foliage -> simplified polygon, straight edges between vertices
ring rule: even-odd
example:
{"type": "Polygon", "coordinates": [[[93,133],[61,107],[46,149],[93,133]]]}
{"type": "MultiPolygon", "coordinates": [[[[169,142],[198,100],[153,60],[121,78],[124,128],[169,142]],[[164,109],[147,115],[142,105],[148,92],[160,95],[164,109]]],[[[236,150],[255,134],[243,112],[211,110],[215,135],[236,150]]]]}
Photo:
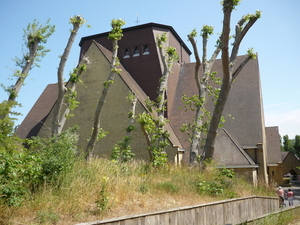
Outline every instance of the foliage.
{"type": "Polygon", "coordinates": [[[168,140],[169,134],[167,130],[165,130],[165,125],[169,122],[164,116],[166,109],[166,98],[165,100],[168,79],[173,63],[178,61],[179,58],[175,48],[170,46],[164,47],[167,40],[167,36],[166,32],[161,34],[157,35],[156,40],[157,47],[159,48],[159,52],[163,66],[163,72],[160,78],[159,83],[160,83],[159,88],[158,95],[156,101],[152,101],[148,98],[145,103],[148,110],[151,114],[145,113],[140,114],[138,120],[142,128],[142,130],[146,138],[148,145],[148,150],[150,157],[150,161],[154,167],[160,167],[165,165],[167,161],[166,147],[170,144],[168,140]],[[157,113],[154,116],[153,112],[157,113]]]}
{"type": "MultiPolygon", "coordinates": [[[[190,110],[195,111],[198,109],[202,112],[201,116],[197,119],[203,120],[202,121],[201,125],[198,125],[195,118],[192,124],[191,123],[183,124],[180,129],[182,133],[183,132],[185,133],[189,136],[189,140],[191,143],[192,139],[193,130],[197,130],[197,131],[202,133],[207,134],[208,129],[211,119],[210,111],[207,110],[204,105],[206,104],[206,99],[205,97],[201,97],[198,95],[196,95],[188,97],[185,93],[182,97],[182,100],[184,104],[185,111],[190,110]]],[[[208,92],[208,96],[212,96],[212,102],[213,100],[215,105],[216,103],[215,99],[217,99],[220,92],[220,88],[211,86],[207,82],[206,88],[208,92]]],[[[208,76],[213,83],[217,84],[221,84],[221,82],[220,78],[216,76],[217,72],[212,72],[208,74],[208,76]]],[[[223,116],[223,122],[222,120],[220,124],[220,128],[225,122],[225,120],[223,116]]],[[[200,143],[203,144],[205,141],[205,139],[201,139],[200,143]]]]}
{"type": "Polygon", "coordinates": [[[300,154],[300,135],[296,135],[295,137],[295,141],[293,146],[296,154],[297,154],[299,158],[300,154]]]}
{"type": "Polygon", "coordinates": [[[229,0],[225,1],[221,1],[221,3],[219,3],[223,6],[223,10],[224,9],[228,7],[232,8],[230,9],[235,9],[235,7],[239,5],[242,0],[229,0]]]}
{"type": "Polygon", "coordinates": [[[228,197],[228,198],[232,198],[236,196],[236,193],[230,188],[232,185],[232,180],[235,176],[235,172],[231,169],[223,168],[216,169],[212,164],[212,162],[206,160],[203,164],[206,164],[206,168],[208,167],[212,168],[213,172],[212,174],[213,176],[211,179],[207,180],[203,179],[203,177],[199,176],[199,180],[197,184],[197,188],[199,193],[203,195],[209,195],[213,196],[220,195],[224,195],[228,197]]]}
{"type": "Polygon", "coordinates": [[[23,37],[26,48],[21,58],[17,57],[16,56],[14,60],[17,68],[20,68],[14,70],[14,75],[12,75],[18,79],[15,84],[9,87],[5,87],[2,83],[1,85],[4,89],[9,95],[8,101],[15,101],[21,88],[24,83],[24,81],[28,75],[30,70],[35,66],[39,67],[38,63],[50,50],[46,49],[42,44],[47,42],[48,38],[53,34],[55,30],[55,26],[49,25],[50,19],[49,19],[44,26],[35,20],[31,23],[29,23],[26,29],[23,29],[24,33],[23,37]]]}
{"type": "MultiPolygon", "coordinates": [[[[80,102],[76,100],[77,95],[77,91],[75,90],[76,86],[77,82],[78,83],[82,84],[83,83],[81,79],[80,80],[80,76],[87,68],[87,64],[83,63],[83,64],[72,70],[74,71],[70,73],[70,77],[69,81],[71,84],[71,88],[67,88],[67,90],[65,93],[65,97],[67,105],[69,110],[66,110],[64,117],[68,118],[75,115],[74,114],[68,113],[66,112],[70,110],[71,111],[76,109],[80,103],[80,102]]],[[[88,59],[85,58],[84,60],[85,62],[89,62],[88,59]]]]}
{"type": "MultiPolygon", "coordinates": [[[[26,47],[29,49],[33,47],[35,43],[43,43],[45,44],[50,36],[55,32],[55,25],[51,25],[49,24],[50,20],[49,18],[44,26],[42,25],[35,19],[33,23],[29,23],[26,29],[24,29],[24,33],[23,38],[25,42],[26,47]]],[[[51,50],[45,49],[45,47],[44,46],[39,44],[38,49],[37,47],[37,52],[35,55],[35,61],[40,61],[42,57],[43,57],[51,50]]],[[[29,52],[28,52],[24,54],[22,59],[17,58],[15,59],[16,65],[22,68],[24,67],[26,62],[29,58],[29,52]]],[[[39,67],[39,65],[35,63],[35,65],[39,67]]]]}
{"type": "Polygon", "coordinates": [[[135,154],[131,152],[130,142],[132,139],[133,138],[129,136],[125,136],[123,139],[123,141],[119,141],[118,144],[115,144],[110,158],[111,160],[115,160],[119,162],[127,162],[133,160],[133,158],[135,154]]]}
{"type": "MultiPolygon", "coordinates": [[[[252,59],[256,57],[256,54],[253,53],[252,49],[248,50],[247,55],[243,62],[236,66],[236,61],[240,45],[243,39],[249,30],[253,25],[261,16],[261,11],[256,11],[255,15],[247,15],[243,17],[237,22],[235,32],[233,36],[234,40],[232,44],[232,48],[230,48],[229,41],[232,36],[230,34],[230,23],[232,11],[240,2],[240,0],[225,0],[221,3],[223,7],[223,25],[222,32],[219,39],[219,42],[222,53],[222,57],[221,57],[223,68],[223,76],[221,89],[216,102],[211,118],[212,118],[209,126],[203,151],[204,159],[213,158],[215,142],[218,128],[220,127],[220,122],[224,121],[223,113],[230,91],[232,84],[237,76],[243,69],[246,64],[252,59]]],[[[267,181],[266,177],[265,179],[266,183],[267,181]]]]}
{"type": "Polygon", "coordinates": [[[11,108],[18,103],[11,101],[3,101],[0,105],[0,175],[0,199],[6,204],[10,206],[19,205],[21,204],[29,190],[29,189],[35,182],[40,173],[41,168],[40,165],[40,160],[39,156],[35,154],[24,149],[22,145],[22,140],[14,135],[14,118],[11,118],[10,115],[18,115],[18,113],[9,112],[11,108]]]}
{"type": "Polygon", "coordinates": [[[48,139],[44,139],[36,137],[32,140],[27,141],[31,146],[32,152],[35,149],[40,156],[42,160],[41,164],[42,170],[39,178],[41,182],[51,183],[59,187],[62,180],[57,179],[63,177],[60,175],[66,175],[73,167],[76,159],[78,136],[76,133],[77,127],[72,127],[67,130],[63,132],[59,135],[48,139]]]}
{"type": "MultiPolygon", "coordinates": [[[[5,117],[4,119],[0,119],[0,124],[4,129],[2,130],[0,143],[0,198],[7,206],[18,206],[31,194],[29,193],[36,191],[40,186],[46,182],[55,186],[59,186],[62,181],[57,178],[71,170],[75,160],[75,153],[77,140],[77,136],[72,129],[65,132],[55,138],[45,139],[36,138],[33,140],[27,140],[26,145],[31,147],[31,149],[27,149],[23,147],[23,141],[13,135],[13,122],[11,117],[5,117]]],[[[1,105],[1,112],[6,109],[9,108],[12,102],[3,102],[1,105]]]]}
{"type": "Polygon", "coordinates": [[[112,29],[110,33],[109,34],[108,38],[114,40],[120,40],[123,36],[121,27],[125,25],[127,23],[122,19],[114,19],[111,21],[111,25],[112,29]]]}
{"type": "Polygon", "coordinates": [[[300,211],[299,207],[297,207],[292,209],[280,211],[276,213],[268,215],[268,216],[261,218],[252,221],[247,223],[247,225],[273,225],[292,224],[297,224],[299,220],[299,215],[300,211]]]}
{"type": "Polygon", "coordinates": [[[283,147],[284,151],[292,151],[293,153],[293,149],[294,150],[291,142],[293,141],[291,140],[290,140],[288,135],[284,135],[283,138],[283,147]]]}
{"type": "MultiPolygon", "coordinates": [[[[65,48],[63,54],[60,58],[60,60],[57,72],[57,76],[58,82],[57,81],[58,92],[58,96],[53,110],[52,133],[52,137],[56,136],[56,135],[60,134],[64,127],[66,120],[70,117],[74,115],[69,112],[74,109],[80,104],[76,99],[76,87],[77,83],[82,83],[79,77],[85,70],[86,72],[87,65],[89,61],[87,57],[83,57],[83,61],[82,65],[78,65],[70,74],[69,83],[69,88],[66,88],[64,78],[64,69],[76,36],[80,27],[87,22],[81,15],[75,15],[69,19],[69,24],[70,22],[73,26],[70,31],[70,35],[65,48]],[[68,106],[63,110],[64,104],[68,106]]],[[[86,26],[90,27],[89,25],[86,26]]]]}
{"type": "Polygon", "coordinates": [[[12,136],[14,129],[14,121],[17,119],[12,117],[13,116],[17,116],[21,114],[10,110],[13,108],[21,105],[14,101],[4,101],[0,103],[0,144],[1,144],[3,148],[9,148],[10,146],[11,145],[6,142],[12,142],[12,141],[14,138],[13,134],[12,136]]]}
{"type": "Polygon", "coordinates": [[[142,128],[148,137],[149,138],[148,149],[150,156],[150,160],[151,164],[155,167],[160,167],[165,165],[167,161],[167,155],[164,151],[165,147],[166,147],[170,144],[169,143],[166,138],[170,137],[169,136],[168,132],[163,130],[162,128],[165,124],[166,120],[162,123],[156,118],[155,118],[151,115],[145,112],[143,113],[138,115],[138,122],[142,127],[142,128]],[[159,141],[159,138],[163,136],[164,137],[164,141],[159,141]]]}
{"type": "MultiPolygon", "coordinates": [[[[41,165],[41,157],[20,147],[16,150],[7,152],[4,148],[0,147],[0,198],[9,206],[17,206],[21,204],[27,196],[32,188],[36,185],[42,170],[41,165]]],[[[18,145],[22,142],[16,143],[15,141],[14,145],[18,145]]]]}
{"type": "Polygon", "coordinates": [[[201,34],[201,36],[204,37],[208,38],[209,36],[213,34],[214,28],[213,26],[205,25],[202,27],[201,34]]]}
{"type": "Polygon", "coordinates": [[[148,162],[133,160],[133,161],[121,164],[114,163],[110,160],[101,158],[93,159],[88,163],[84,160],[76,161],[73,169],[64,177],[64,181],[59,189],[48,184],[42,185],[39,191],[35,192],[30,192],[22,205],[18,207],[9,208],[0,201],[0,225],[2,216],[9,216],[9,220],[10,224],[30,224],[44,221],[45,224],[57,223],[58,224],[76,224],[83,221],[104,220],[114,218],[126,214],[138,214],[187,206],[188,205],[197,205],[227,199],[235,193],[237,197],[244,197],[253,195],[268,196],[274,197],[274,186],[258,188],[238,177],[228,178],[231,181],[229,187],[223,191],[224,195],[200,195],[196,184],[203,180],[207,182],[212,182],[215,178],[217,173],[219,173],[219,169],[208,166],[206,170],[200,172],[198,167],[180,166],[170,164],[162,169],[158,170],[150,166],[148,162]],[[107,202],[107,210],[100,211],[99,207],[104,209],[107,202]],[[6,209],[15,212],[10,214],[6,209]],[[105,184],[104,178],[109,178],[105,184]]]}
{"type": "Polygon", "coordinates": [[[95,113],[94,120],[94,124],[92,129],[92,133],[85,150],[86,154],[86,159],[89,160],[92,158],[97,139],[99,138],[99,132],[101,137],[102,135],[106,133],[101,132],[101,116],[102,112],[108,93],[109,90],[111,86],[114,81],[115,76],[121,72],[121,69],[116,69],[119,64],[119,60],[117,56],[119,45],[118,47],[118,42],[121,38],[123,36],[122,31],[122,26],[125,25],[125,21],[121,19],[115,20],[117,19],[113,19],[111,23],[111,27],[112,27],[111,31],[109,34],[108,39],[112,39],[113,50],[112,59],[110,63],[111,70],[107,79],[103,84],[103,89],[96,108],[95,113]]]}
{"type": "Polygon", "coordinates": [[[179,187],[175,184],[173,182],[167,181],[163,181],[165,182],[159,183],[157,184],[157,188],[160,189],[164,190],[168,193],[175,194],[173,193],[178,193],[179,191],[179,187]]]}
{"type": "Polygon", "coordinates": [[[99,198],[96,202],[97,207],[100,212],[101,212],[105,211],[109,209],[109,198],[107,189],[107,185],[109,178],[107,177],[103,177],[101,186],[101,190],[99,194],[99,198]]]}
{"type": "MultiPolygon", "coordinates": [[[[79,27],[83,26],[81,25],[87,24],[88,29],[89,28],[90,28],[92,27],[88,24],[87,23],[87,21],[80,15],[76,15],[72,17],[70,17],[69,22],[70,23],[74,26],[79,27]]],[[[74,32],[74,30],[71,30],[71,32],[74,32]]]]}

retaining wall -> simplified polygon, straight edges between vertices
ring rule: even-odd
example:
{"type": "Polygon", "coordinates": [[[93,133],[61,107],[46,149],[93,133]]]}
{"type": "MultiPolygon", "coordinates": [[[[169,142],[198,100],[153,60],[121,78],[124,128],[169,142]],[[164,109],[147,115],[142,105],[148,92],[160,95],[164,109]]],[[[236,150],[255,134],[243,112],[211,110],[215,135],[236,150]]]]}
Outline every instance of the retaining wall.
{"type": "Polygon", "coordinates": [[[239,222],[257,218],[266,214],[274,212],[279,209],[278,199],[274,198],[257,196],[250,196],[248,197],[238,198],[205,204],[183,207],[167,210],[150,213],[136,215],[116,218],[107,220],[76,224],[79,225],[217,225],[234,224],[239,222]]]}

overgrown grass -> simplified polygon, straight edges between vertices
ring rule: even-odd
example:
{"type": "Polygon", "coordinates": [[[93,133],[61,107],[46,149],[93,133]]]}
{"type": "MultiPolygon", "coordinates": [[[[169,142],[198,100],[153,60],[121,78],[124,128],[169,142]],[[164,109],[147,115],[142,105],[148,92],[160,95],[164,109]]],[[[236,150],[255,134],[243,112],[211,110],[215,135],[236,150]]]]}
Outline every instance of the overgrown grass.
{"type": "Polygon", "coordinates": [[[247,225],[271,225],[294,224],[298,224],[299,222],[299,218],[300,208],[296,208],[289,210],[280,212],[280,213],[270,215],[259,220],[247,223],[247,225]]]}
{"type": "Polygon", "coordinates": [[[184,206],[200,204],[235,197],[240,197],[253,195],[274,196],[274,187],[263,187],[265,186],[254,187],[250,184],[241,178],[234,177],[230,178],[230,171],[223,171],[212,165],[207,166],[205,171],[200,172],[198,167],[180,167],[173,165],[168,165],[166,168],[158,170],[151,167],[146,163],[142,161],[136,161],[121,164],[105,159],[95,159],[87,163],[83,161],[76,162],[74,169],[65,176],[58,187],[45,183],[45,185],[26,199],[21,206],[9,207],[4,204],[0,204],[0,224],[64,224],[64,225],[136,214],[184,206]],[[217,191],[211,192],[211,187],[215,187],[217,191]],[[206,185],[199,185],[204,182],[206,185]]]}

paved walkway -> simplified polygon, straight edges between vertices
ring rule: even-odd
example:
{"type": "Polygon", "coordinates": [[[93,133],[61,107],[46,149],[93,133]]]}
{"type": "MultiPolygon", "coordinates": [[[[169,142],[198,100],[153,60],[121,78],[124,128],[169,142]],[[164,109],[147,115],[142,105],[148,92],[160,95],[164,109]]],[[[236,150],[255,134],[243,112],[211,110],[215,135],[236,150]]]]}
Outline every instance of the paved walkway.
{"type": "MultiPolygon", "coordinates": [[[[285,192],[285,195],[288,191],[288,189],[291,189],[294,193],[294,200],[293,202],[294,206],[300,205],[300,183],[292,183],[291,187],[282,187],[285,192]]],[[[288,201],[286,195],[285,197],[285,201],[284,201],[286,205],[286,207],[289,207],[288,201]]]]}

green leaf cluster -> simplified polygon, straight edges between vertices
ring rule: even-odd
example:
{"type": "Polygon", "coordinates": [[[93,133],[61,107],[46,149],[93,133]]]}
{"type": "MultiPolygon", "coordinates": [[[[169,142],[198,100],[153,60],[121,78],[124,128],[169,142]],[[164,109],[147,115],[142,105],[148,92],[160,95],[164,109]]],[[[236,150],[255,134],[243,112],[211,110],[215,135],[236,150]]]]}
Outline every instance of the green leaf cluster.
{"type": "Polygon", "coordinates": [[[220,4],[223,6],[223,10],[224,10],[229,7],[233,10],[234,8],[235,10],[235,7],[239,5],[242,0],[224,0],[223,2],[222,0],[220,4]]]}
{"type": "Polygon", "coordinates": [[[169,121],[165,120],[161,121],[153,116],[145,112],[141,113],[143,114],[139,114],[138,118],[138,122],[144,129],[148,135],[150,139],[150,144],[148,147],[148,151],[149,151],[151,155],[150,160],[152,165],[157,168],[157,167],[161,167],[166,165],[167,161],[167,155],[165,151],[165,148],[170,144],[167,138],[169,137],[169,133],[165,130],[163,129],[164,125],[169,121]]]}
{"type": "MultiPolygon", "coordinates": [[[[199,194],[206,195],[214,196],[219,195],[224,195],[229,197],[227,198],[232,198],[236,196],[236,194],[233,190],[229,190],[232,185],[234,177],[235,179],[235,174],[233,170],[232,169],[222,168],[214,168],[213,175],[213,179],[207,179],[207,180],[202,177],[199,176],[199,180],[197,183],[197,189],[199,193],[199,194]]],[[[206,166],[210,167],[212,163],[213,162],[205,162],[206,166]]]]}
{"type": "Polygon", "coordinates": [[[111,31],[108,36],[108,39],[116,40],[120,40],[123,36],[122,30],[122,26],[124,26],[126,22],[122,19],[113,19],[111,23],[112,30],[111,31]]]}
{"type": "Polygon", "coordinates": [[[251,58],[252,59],[256,59],[257,55],[256,53],[253,53],[253,48],[251,48],[247,50],[247,56],[251,58]]]}
{"type": "MultiPolygon", "coordinates": [[[[9,206],[18,206],[27,198],[29,194],[38,190],[40,186],[46,183],[58,188],[61,183],[63,176],[73,167],[75,160],[76,146],[78,138],[74,130],[68,130],[55,138],[45,139],[36,138],[25,142],[14,135],[13,130],[13,119],[7,116],[0,119],[1,132],[0,137],[0,201],[9,206]],[[24,148],[25,145],[29,148],[24,148]]],[[[10,106],[11,102],[1,102],[0,114],[4,113],[5,109],[10,106]]]]}
{"type": "Polygon", "coordinates": [[[163,42],[164,44],[167,40],[167,33],[161,33],[163,34],[158,34],[156,38],[157,45],[159,48],[163,48],[163,42]]]}
{"type": "Polygon", "coordinates": [[[104,212],[108,210],[109,210],[110,206],[109,205],[109,199],[110,201],[109,194],[107,188],[109,178],[107,177],[103,177],[101,184],[101,191],[99,193],[98,200],[96,201],[96,205],[99,211],[100,212],[104,212]]]}
{"type": "Polygon", "coordinates": [[[119,141],[118,144],[115,144],[112,153],[110,157],[111,160],[123,163],[125,162],[132,161],[135,154],[131,152],[130,141],[131,143],[132,137],[128,136],[123,137],[123,141],[119,141]]]}
{"type": "Polygon", "coordinates": [[[84,25],[87,21],[80,15],[76,15],[72,17],[70,17],[69,22],[70,23],[74,25],[76,25],[80,27],[80,26],[84,25]]]}
{"type": "Polygon", "coordinates": [[[202,27],[201,34],[201,36],[207,38],[211,35],[213,34],[214,28],[213,26],[205,25],[202,27]]]}

